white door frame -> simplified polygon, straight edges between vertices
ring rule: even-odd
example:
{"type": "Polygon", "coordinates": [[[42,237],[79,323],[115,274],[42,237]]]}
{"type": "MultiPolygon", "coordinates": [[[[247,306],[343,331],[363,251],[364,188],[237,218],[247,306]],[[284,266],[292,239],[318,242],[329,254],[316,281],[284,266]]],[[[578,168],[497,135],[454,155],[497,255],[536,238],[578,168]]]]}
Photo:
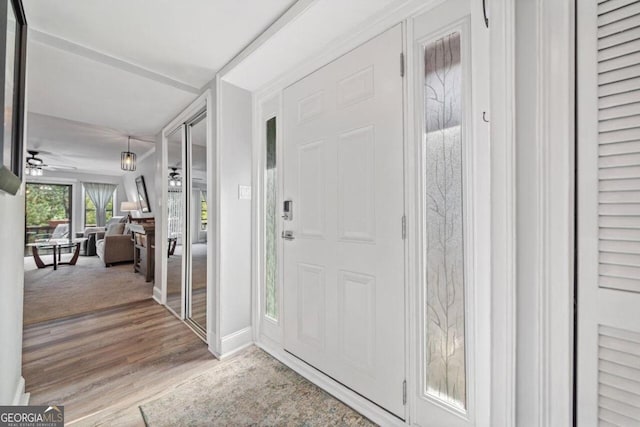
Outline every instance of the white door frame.
{"type": "MultiPolygon", "coordinates": [[[[212,354],[219,354],[220,344],[219,340],[220,334],[218,329],[221,322],[217,321],[220,312],[218,293],[219,285],[218,264],[220,243],[219,234],[220,227],[219,220],[219,168],[217,164],[218,150],[215,136],[215,112],[212,90],[208,88],[195,100],[162,129],[161,136],[161,155],[158,163],[160,170],[156,177],[160,182],[161,193],[159,211],[156,215],[158,219],[156,230],[156,240],[161,242],[156,248],[156,260],[161,260],[161,277],[155,279],[160,283],[160,303],[166,306],[167,298],[167,260],[168,244],[166,232],[168,224],[166,212],[168,186],[167,173],[168,169],[167,138],[180,124],[186,122],[204,109],[206,113],[207,130],[206,134],[207,148],[207,202],[210,220],[209,226],[210,234],[207,240],[207,250],[209,254],[207,262],[207,322],[206,341],[212,354]]],[[[185,303],[182,301],[183,313],[185,303]]],[[[183,297],[185,291],[183,283],[183,297]]]]}
{"type": "MultiPolygon", "coordinates": [[[[253,186],[252,211],[253,221],[252,250],[253,262],[252,266],[253,324],[253,339],[256,343],[261,338],[278,343],[282,343],[283,331],[281,317],[283,306],[281,273],[277,276],[278,316],[276,321],[265,316],[265,298],[263,290],[265,268],[263,263],[264,257],[264,184],[264,172],[266,164],[266,122],[271,118],[276,118],[276,159],[278,192],[276,206],[278,210],[282,204],[283,182],[282,175],[282,107],[281,92],[258,100],[253,96],[254,125],[253,168],[253,186]]],[[[278,273],[282,272],[283,256],[283,244],[282,239],[277,239],[277,253],[278,273]]],[[[281,232],[281,221],[277,221],[276,236],[281,232]]]]}
{"type": "Polygon", "coordinates": [[[529,353],[527,360],[519,360],[517,371],[520,382],[517,392],[518,413],[514,425],[573,425],[573,399],[574,273],[574,228],[575,102],[574,93],[575,71],[575,13],[573,0],[536,0],[527,5],[526,19],[533,22],[530,30],[519,26],[517,38],[529,40],[533,64],[517,64],[529,68],[520,73],[531,77],[519,85],[532,85],[534,99],[520,98],[517,104],[530,103],[527,111],[519,111],[520,120],[529,122],[535,131],[528,135],[522,135],[516,146],[523,152],[523,166],[515,178],[530,182],[525,190],[518,194],[520,228],[529,230],[518,237],[517,247],[521,253],[518,268],[522,270],[518,289],[529,288],[532,299],[521,300],[519,307],[518,344],[529,353]],[[534,309],[525,310],[524,304],[534,309]]]}
{"type": "MultiPolygon", "coordinates": [[[[411,363],[411,376],[415,378],[412,396],[412,419],[418,422],[421,409],[424,417],[425,406],[452,416],[448,422],[473,425],[483,425],[483,420],[489,420],[490,415],[487,410],[491,401],[488,391],[491,384],[490,368],[491,364],[489,297],[491,293],[490,246],[490,193],[489,124],[483,120],[483,112],[489,112],[488,63],[489,34],[483,21],[467,19],[468,14],[482,15],[482,3],[473,1],[465,5],[461,1],[457,5],[451,2],[451,7],[466,8],[465,17],[442,23],[425,34],[419,20],[409,26],[408,40],[415,50],[410,68],[410,76],[407,82],[412,97],[411,130],[413,132],[410,157],[413,169],[413,191],[407,193],[407,199],[412,202],[416,220],[411,222],[411,247],[414,263],[411,272],[417,276],[409,290],[415,294],[411,298],[413,337],[411,354],[414,359],[411,363]],[[419,379],[426,378],[420,358],[424,343],[424,316],[421,311],[425,289],[423,249],[424,192],[421,180],[424,169],[422,160],[424,125],[423,76],[424,70],[421,45],[453,31],[461,31],[462,74],[463,124],[462,163],[464,249],[466,393],[468,397],[465,414],[455,410],[437,399],[425,399],[419,379]]],[[[450,11],[445,3],[444,10],[450,11]]]]}
{"type": "MultiPolygon", "coordinates": [[[[485,153],[485,161],[491,161],[492,227],[491,231],[492,258],[491,271],[492,293],[484,297],[490,300],[491,309],[478,314],[491,327],[491,360],[477,363],[477,370],[491,379],[491,394],[485,403],[477,402],[476,424],[480,426],[516,426],[516,298],[516,238],[515,225],[516,205],[515,74],[515,0],[493,0],[488,2],[490,25],[490,59],[491,68],[489,109],[487,119],[491,121],[491,153],[485,153]]],[[[547,331],[544,337],[554,344],[553,363],[542,368],[539,380],[554,397],[540,397],[549,403],[542,408],[542,419],[554,420],[571,413],[571,406],[565,398],[570,378],[553,385],[549,380],[561,372],[563,367],[571,369],[571,353],[572,321],[567,323],[567,312],[572,319],[572,289],[549,285],[560,280],[566,283],[568,266],[563,263],[566,257],[556,260],[548,271],[547,287],[550,293],[546,301],[555,308],[541,307],[539,315],[547,325],[562,325],[547,331]],[[551,402],[556,403],[553,412],[551,402]]],[[[284,87],[350,50],[389,27],[437,5],[440,1],[425,2],[409,0],[393,14],[378,22],[367,23],[353,31],[354,35],[328,46],[326,54],[317,56],[254,93],[255,135],[261,136],[260,104],[278,95],[284,87]]],[[[261,285],[260,265],[261,247],[260,203],[254,202],[253,228],[254,280],[254,318],[257,343],[313,381],[324,386],[376,421],[394,424],[365,402],[359,401],[344,390],[334,389],[328,380],[298,366],[281,351],[282,344],[260,335],[259,292],[261,285]]],[[[570,133],[567,128],[573,121],[561,122],[573,116],[571,105],[554,103],[553,93],[570,93],[571,68],[549,56],[543,69],[545,76],[549,69],[560,73],[560,80],[545,81],[547,105],[553,107],[557,114],[547,116],[552,128],[547,136],[565,140],[570,133]]],[[[572,47],[566,41],[572,28],[570,0],[539,0],[544,14],[540,22],[546,29],[558,25],[549,34],[546,46],[565,42],[562,46],[564,52],[572,52],[572,47]]],[[[572,228],[570,218],[565,215],[553,229],[549,228],[544,247],[572,257],[571,245],[572,228]]],[[[548,203],[543,206],[545,217],[550,218],[558,211],[567,213],[572,194],[569,184],[556,187],[546,185],[548,203]]],[[[573,182],[567,164],[568,143],[558,144],[546,144],[550,151],[545,158],[551,158],[558,150],[561,157],[555,158],[565,169],[547,168],[547,183],[559,177],[565,183],[573,182]]],[[[254,163],[254,193],[260,201],[262,183],[260,163],[254,163]]],[[[412,128],[412,96],[405,82],[407,130],[412,128]]],[[[409,234],[415,231],[415,208],[409,200],[406,208],[409,234]]],[[[415,255],[409,255],[407,260],[408,282],[417,277],[415,255]]],[[[254,141],[254,160],[260,158],[262,140],[258,136],[254,141]]],[[[410,195],[416,193],[411,176],[407,176],[406,190],[410,195]]],[[[407,326],[411,325],[417,313],[407,310],[407,326]]],[[[405,53],[409,65],[413,59],[405,40],[405,53]]],[[[535,350],[542,353],[550,352],[550,346],[535,350]]],[[[405,145],[407,156],[413,151],[405,145]]],[[[414,326],[408,333],[416,332],[414,326]]]]}

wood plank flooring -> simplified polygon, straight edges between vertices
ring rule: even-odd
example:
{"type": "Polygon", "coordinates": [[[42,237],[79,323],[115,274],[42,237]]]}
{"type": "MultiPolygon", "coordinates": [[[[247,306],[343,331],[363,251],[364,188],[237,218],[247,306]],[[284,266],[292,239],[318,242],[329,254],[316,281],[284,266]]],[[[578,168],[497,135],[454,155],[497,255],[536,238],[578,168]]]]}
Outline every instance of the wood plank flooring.
{"type": "Polygon", "coordinates": [[[107,417],[123,410],[130,410],[143,401],[155,396],[190,377],[218,363],[208,350],[206,345],[185,325],[153,300],[146,300],[115,307],[84,315],[26,326],[24,331],[23,354],[23,374],[25,378],[27,391],[31,393],[31,404],[65,404],[65,416],[67,423],[83,418],[100,411],[107,417]]]}

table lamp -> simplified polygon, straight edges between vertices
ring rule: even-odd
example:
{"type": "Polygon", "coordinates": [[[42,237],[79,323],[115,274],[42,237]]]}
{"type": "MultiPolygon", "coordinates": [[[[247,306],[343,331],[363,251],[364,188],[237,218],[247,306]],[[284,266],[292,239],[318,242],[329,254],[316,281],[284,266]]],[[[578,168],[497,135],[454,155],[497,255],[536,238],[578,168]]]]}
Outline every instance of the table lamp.
{"type": "MultiPolygon", "coordinates": [[[[121,201],[120,211],[123,212],[127,212],[138,211],[138,204],[135,202],[127,201],[123,201],[122,203],[121,201]]],[[[131,217],[131,213],[128,213],[129,220],[130,222],[131,217]]]]}

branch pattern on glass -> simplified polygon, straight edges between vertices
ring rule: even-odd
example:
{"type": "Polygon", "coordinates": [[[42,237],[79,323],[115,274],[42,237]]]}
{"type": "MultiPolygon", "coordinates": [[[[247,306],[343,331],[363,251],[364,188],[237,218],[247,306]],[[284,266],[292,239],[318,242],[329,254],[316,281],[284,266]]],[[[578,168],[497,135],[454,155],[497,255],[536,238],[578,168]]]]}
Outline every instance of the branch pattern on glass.
{"type": "Polygon", "coordinates": [[[276,155],[276,117],[267,120],[265,184],[265,299],[265,314],[274,320],[278,320],[277,287],[277,180],[276,155]]]}
{"type": "Polygon", "coordinates": [[[425,196],[424,217],[425,304],[426,336],[424,353],[426,366],[425,393],[442,400],[455,407],[464,410],[466,406],[465,323],[464,313],[465,307],[462,182],[462,135],[461,56],[460,33],[456,32],[425,45],[425,129],[423,147],[423,175],[425,196]]]}

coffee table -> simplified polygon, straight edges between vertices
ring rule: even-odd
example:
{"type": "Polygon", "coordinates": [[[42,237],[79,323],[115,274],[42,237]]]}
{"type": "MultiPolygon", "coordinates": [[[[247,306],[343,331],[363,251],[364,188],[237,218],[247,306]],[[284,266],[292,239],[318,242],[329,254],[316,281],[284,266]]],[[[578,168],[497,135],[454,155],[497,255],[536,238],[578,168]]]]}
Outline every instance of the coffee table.
{"type": "Polygon", "coordinates": [[[74,239],[55,239],[27,244],[32,248],[32,252],[37,268],[43,268],[53,266],[55,271],[59,265],[75,265],[79,256],[80,248],[81,244],[88,239],[86,238],[78,238],[74,239]],[[53,263],[45,264],[40,256],[39,251],[41,249],[53,249],[53,263]],[[72,248],[75,246],[75,251],[69,262],[61,262],[61,249],[72,248]]]}

